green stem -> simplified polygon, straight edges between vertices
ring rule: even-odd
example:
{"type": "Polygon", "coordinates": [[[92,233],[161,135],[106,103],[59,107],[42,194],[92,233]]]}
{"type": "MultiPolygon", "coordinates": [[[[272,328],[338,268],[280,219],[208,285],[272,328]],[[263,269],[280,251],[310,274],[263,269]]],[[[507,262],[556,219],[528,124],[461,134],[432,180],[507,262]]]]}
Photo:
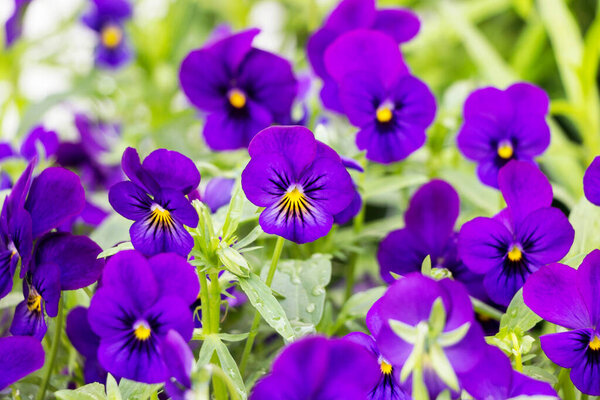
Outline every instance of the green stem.
{"type": "MultiPolygon", "coordinates": [[[[242,376],[244,375],[245,368],[256,336],[257,335],[261,317],[259,312],[256,310],[249,334],[243,352],[239,368],[242,376]]],[[[266,281],[265,282],[268,287],[270,287],[272,283],[276,269],[283,247],[285,241],[283,237],[278,237],[274,250],[266,281]]]]}
{"type": "Polygon", "coordinates": [[[473,297],[470,297],[475,312],[481,315],[495,320],[500,321],[504,314],[500,311],[477,299],[473,297]]]}
{"type": "MultiPolygon", "coordinates": [[[[220,316],[221,294],[220,286],[217,271],[209,273],[210,283],[208,305],[209,303],[209,332],[212,334],[218,334],[220,329],[220,316]]],[[[216,400],[224,400],[228,399],[227,388],[225,383],[218,375],[213,375],[213,385],[215,397],[216,400]]],[[[215,352],[211,362],[220,367],[220,360],[215,352]]]]}
{"type": "Polygon", "coordinates": [[[559,372],[558,382],[556,386],[557,393],[562,387],[562,400],[576,400],[576,396],[574,387],[570,379],[569,374],[569,370],[564,368],[559,372]]]}
{"type": "Polygon", "coordinates": [[[56,319],[54,336],[49,353],[49,357],[44,377],[41,385],[36,397],[36,400],[43,400],[50,380],[56,359],[57,354],[62,331],[63,327],[64,317],[63,302],[62,297],[59,300],[58,310],[58,314],[56,319]]]}
{"type": "MultiPolygon", "coordinates": [[[[352,294],[354,285],[356,270],[356,264],[358,261],[359,255],[357,252],[353,252],[350,256],[346,278],[346,284],[344,302],[348,300],[352,294]]],[[[355,235],[358,235],[362,230],[364,224],[366,205],[364,201],[359,212],[355,217],[353,221],[353,230],[355,235]]],[[[367,161],[363,158],[361,163],[364,171],[359,178],[359,188],[363,188],[366,178],[367,161]]]]}
{"type": "Polygon", "coordinates": [[[200,287],[201,287],[200,291],[201,301],[202,321],[202,325],[204,333],[210,332],[210,312],[209,301],[208,284],[205,272],[199,271],[200,287]]]}

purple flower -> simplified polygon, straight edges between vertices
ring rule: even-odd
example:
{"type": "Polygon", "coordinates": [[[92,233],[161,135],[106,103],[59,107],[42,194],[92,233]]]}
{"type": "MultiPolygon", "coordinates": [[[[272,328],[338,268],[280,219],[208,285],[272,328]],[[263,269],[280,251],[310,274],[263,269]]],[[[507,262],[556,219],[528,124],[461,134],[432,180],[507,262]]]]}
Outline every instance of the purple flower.
{"type": "Polygon", "coordinates": [[[461,375],[461,380],[466,391],[476,399],[497,400],[502,400],[515,398],[521,396],[547,396],[558,398],[556,391],[548,383],[535,380],[527,376],[513,370],[509,359],[501,350],[493,346],[487,346],[484,351],[484,355],[476,366],[468,372],[461,375]]]}
{"type": "Polygon", "coordinates": [[[317,141],[310,130],[299,126],[269,127],[256,135],[249,147],[251,159],[242,174],[242,187],[248,199],[257,206],[267,208],[260,214],[259,223],[265,232],[278,235],[297,243],[307,243],[326,235],[333,225],[333,216],[346,208],[353,199],[355,192],[352,180],[336,152],[329,147],[317,141]]]}
{"type": "Polygon", "coordinates": [[[33,338],[24,336],[14,336],[8,337],[0,338],[0,364],[2,367],[2,372],[0,375],[0,390],[4,389],[22,378],[39,369],[43,366],[45,356],[44,351],[40,342],[33,338]]]}
{"type": "Polygon", "coordinates": [[[400,386],[394,373],[394,368],[382,356],[373,337],[361,332],[354,332],[347,335],[346,339],[361,345],[365,348],[370,351],[379,364],[380,368],[380,378],[376,385],[371,391],[366,400],[411,400],[412,398],[405,388],[400,386]]]}
{"type": "Polygon", "coordinates": [[[209,180],[202,194],[197,190],[190,194],[190,199],[198,199],[208,206],[212,213],[214,213],[220,208],[226,205],[231,201],[232,191],[235,185],[235,179],[220,177],[216,177],[209,180]]]}
{"type": "Polygon", "coordinates": [[[33,179],[33,172],[37,158],[33,159],[29,164],[10,192],[4,203],[0,217],[0,298],[4,297],[12,289],[12,278],[18,261],[21,260],[21,277],[25,277],[32,255],[33,241],[53,229],[58,227],[73,216],[79,214],[85,205],[84,192],[78,177],[73,173],[61,168],[48,168],[33,179]]]}
{"type": "Polygon", "coordinates": [[[47,327],[45,320],[45,313],[50,317],[57,317],[59,302],[62,290],[74,290],[86,287],[97,281],[101,274],[104,266],[104,260],[96,258],[101,251],[100,247],[86,236],[76,236],[66,233],[50,233],[43,236],[36,244],[33,259],[23,282],[23,292],[25,300],[17,305],[10,330],[13,335],[26,335],[33,336],[40,340],[44,337],[47,327]]]}
{"type": "Polygon", "coordinates": [[[22,26],[24,14],[27,8],[32,0],[14,0],[14,8],[12,13],[9,17],[5,24],[5,40],[6,48],[10,47],[22,34],[22,26]]]}
{"type": "Polygon", "coordinates": [[[377,255],[382,279],[388,283],[393,283],[396,279],[390,274],[404,275],[414,272],[419,272],[425,257],[429,254],[433,268],[444,268],[449,270],[454,278],[467,286],[470,294],[484,301],[488,300],[483,287],[483,276],[472,272],[466,268],[458,256],[457,241],[457,234],[453,231],[460,209],[458,195],[452,186],[442,180],[433,180],[420,188],[413,196],[405,215],[405,228],[390,232],[380,244],[377,255]]]}
{"type": "Polygon", "coordinates": [[[58,147],[58,137],[55,131],[46,130],[43,126],[35,126],[26,137],[21,146],[20,152],[23,157],[28,160],[32,160],[38,153],[38,149],[39,147],[43,148],[44,152],[43,156],[46,158],[53,156],[56,152],[58,147]]]}
{"type": "Polygon", "coordinates": [[[85,359],[83,370],[84,379],[86,384],[96,382],[106,384],[107,372],[100,364],[98,360],[97,353],[100,343],[100,337],[93,332],[88,321],[88,309],[80,306],[71,310],[66,321],[66,333],[73,346],[85,359]]]}
{"type": "Polygon", "coordinates": [[[596,205],[600,206],[600,156],[597,156],[592,162],[587,169],[584,175],[583,182],[584,193],[586,198],[592,203],[596,205]]]}
{"type": "MultiPolygon", "coordinates": [[[[410,372],[408,361],[412,363],[421,358],[424,380],[432,399],[449,386],[448,373],[452,371],[457,375],[468,371],[476,365],[481,358],[485,344],[481,327],[475,321],[471,302],[464,286],[458,282],[447,279],[437,281],[417,273],[412,273],[394,283],[372,307],[367,314],[367,326],[375,339],[378,348],[384,358],[394,369],[397,382],[403,383],[402,375],[410,372]],[[437,373],[441,361],[446,364],[443,368],[445,380],[437,373]],[[403,334],[398,333],[401,327],[403,334]]],[[[454,385],[458,386],[459,381],[455,381],[454,385]]],[[[454,387],[455,392],[460,387],[454,387]]]]}
{"type": "Polygon", "coordinates": [[[571,369],[570,376],[573,383],[581,392],[595,396],[600,395],[600,298],[598,294],[600,287],[600,250],[593,250],[583,261],[577,270],[561,264],[552,264],[537,271],[526,282],[523,291],[524,300],[527,306],[546,321],[570,329],[569,331],[540,336],[541,348],[551,361],[564,368],[571,369]]]}
{"type": "Polygon", "coordinates": [[[325,65],[329,74],[339,87],[339,97],[343,110],[352,124],[360,129],[355,139],[358,149],[367,151],[366,156],[369,160],[386,164],[402,160],[419,148],[426,142],[425,130],[433,121],[436,109],[435,98],[427,86],[422,82],[409,74],[397,45],[392,38],[380,32],[364,30],[355,30],[340,37],[329,46],[325,54],[325,65]]]}
{"type": "Polygon", "coordinates": [[[125,37],[124,27],[124,23],[127,19],[131,18],[132,12],[131,4],[126,0],[93,0],[93,5],[90,11],[82,17],[83,23],[93,30],[97,32],[99,36],[99,42],[96,48],[95,53],[96,63],[100,66],[110,68],[117,68],[130,60],[131,56],[131,51],[125,37]]]}
{"type": "Polygon", "coordinates": [[[574,231],[567,218],[559,209],[551,207],[553,195],[551,185],[541,171],[529,162],[513,160],[500,170],[498,177],[499,188],[508,206],[493,218],[478,217],[464,224],[459,235],[459,254],[465,265],[475,273],[484,274],[484,286],[489,297],[496,303],[507,306],[516,292],[521,288],[529,275],[544,265],[561,260],[568,252],[574,240],[574,231]]]}
{"type": "Polygon", "coordinates": [[[325,66],[325,53],[328,48],[338,37],[347,32],[360,28],[376,30],[388,35],[396,45],[411,40],[419,31],[420,23],[416,15],[411,10],[398,8],[376,10],[375,5],[375,0],[342,0],[327,18],[322,27],[310,37],[307,46],[308,58],[314,71],[323,81],[323,87],[321,91],[321,98],[325,107],[334,111],[343,112],[343,108],[339,98],[337,83],[331,76],[325,66]]]}
{"type": "Polygon", "coordinates": [[[108,261],[102,277],[102,286],[93,297],[88,314],[88,320],[94,333],[101,338],[97,354],[101,366],[112,374],[145,383],[162,383],[170,377],[160,347],[163,340],[171,328],[176,331],[187,341],[191,340],[193,329],[193,319],[189,306],[196,299],[199,289],[198,278],[193,267],[182,257],[171,253],[157,255],[147,260],[137,250],[119,252],[108,261]]]}
{"type": "Polygon", "coordinates": [[[182,89],[192,104],[207,114],[203,132],[206,143],[212,150],[229,150],[247,147],[252,139],[258,132],[274,123],[286,124],[290,122],[290,114],[292,105],[297,92],[297,82],[289,62],[274,54],[252,47],[252,40],[258,33],[259,29],[252,29],[228,36],[190,53],[181,64],[180,79],[182,89]]]}
{"type": "Polygon", "coordinates": [[[161,352],[164,358],[164,362],[167,368],[168,377],[165,383],[165,389],[172,400],[185,400],[193,397],[191,377],[195,362],[194,356],[187,343],[176,330],[170,330],[161,342],[161,352]]]}
{"type": "Polygon", "coordinates": [[[120,182],[110,188],[109,195],[109,202],[116,211],[126,218],[135,221],[130,229],[131,240],[134,247],[146,255],[152,255],[164,252],[173,252],[187,257],[193,246],[193,239],[184,226],[196,227],[199,219],[197,213],[185,195],[197,187],[200,181],[200,175],[192,160],[177,152],[163,149],[154,150],[141,165],[137,150],[128,147],[122,157],[122,168],[131,181],[120,182]]]}
{"type": "Polygon", "coordinates": [[[512,159],[527,161],[533,163],[534,158],[544,152],[550,143],[550,131],[545,119],[549,105],[549,98],[542,89],[527,83],[518,83],[512,85],[503,91],[492,87],[477,90],[468,97],[464,106],[464,122],[458,135],[457,140],[458,147],[465,157],[478,163],[478,174],[481,181],[488,186],[498,187],[498,171],[512,159]]]}
{"type": "Polygon", "coordinates": [[[250,396],[250,400],[306,400],[317,399],[346,400],[364,400],[375,385],[379,378],[379,366],[372,355],[360,345],[345,339],[330,339],[316,336],[301,339],[287,346],[274,361],[270,374],[260,380],[254,388],[250,396]]]}
{"type": "MultiPolygon", "coordinates": [[[[360,212],[363,203],[362,198],[356,184],[354,184],[354,196],[352,200],[348,206],[343,210],[339,212],[333,216],[334,222],[339,225],[343,225],[347,223],[351,220],[360,212]]],[[[342,162],[347,170],[352,169],[356,170],[362,173],[364,170],[362,166],[359,163],[352,159],[344,157],[341,157],[342,162]]]]}

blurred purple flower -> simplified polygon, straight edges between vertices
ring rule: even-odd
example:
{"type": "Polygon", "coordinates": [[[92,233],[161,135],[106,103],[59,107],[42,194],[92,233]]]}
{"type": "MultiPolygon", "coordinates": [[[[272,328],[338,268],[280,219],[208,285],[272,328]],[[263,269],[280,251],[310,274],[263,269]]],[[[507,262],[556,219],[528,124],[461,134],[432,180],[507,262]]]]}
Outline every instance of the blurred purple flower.
{"type": "Polygon", "coordinates": [[[167,370],[168,376],[165,382],[165,389],[172,400],[186,400],[194,397],[190,396],[192,385],[191,376],[195,363],[194,355],[186,342],[178,332],[174,330],[170,330],[161,342],[161,350],[167,370]]]}
{"type": "Polygon", "coordinates": [[[5,24],[5,44],[6,48],[11,47],[17,39],[21,37],[22,31],[22,27],[24,15],[27,8],[32,0],[14,0],[14,8],[12,13],[9,17],[5,24]]]}
{"type": "Polygon", "coordinates": [[[353,199],[355,192],[351,177],[344,167],[340,158],[334,150],[315,139],[312,131],[300,126],[269,127],[260,132],[253,140],[249,147],[251,159],[242,174],[242,187],[248,199],[255,205],[266,208],[259,217],[259,223],[265,232],[278,235],[297,243],[306,243],[327,235],[333,225],[333,216],[346,208],[353,199]]]}
{"type": "MultiPolygon", "coordinates": [[[[342,225],[347,223],[351,220],[360,212],[363,203],[362,198],[356,184],[354,184],[354,196],[352,200],[348,206],[343,210],[333,216],[335,224],[342,225]]],[[[352,169],[360,172],[364,172],[364,170],[360,164],[354,160],[346,157],[341,157],[342,163],[347,170],[352,169]]]]}
{"type": "Polygon", "coordinates": [[[503,91],[492,87],[477,90],[468,97],[464,106],[464,122],[457,137],[458,147],[465,157],[478,163],[478,174],[480,179],[484,184],[494,187],[498,187],[498,171],[511,160],[520,160],[532,163],[535,157],[543,153],[550,144],[550,131],[545,119],[548,112],[549,102],[547,94],[541,89],[529,83],[518,83],[512,85],[503,91]]]}
{"type": "Polygon", "coordinates": [[[191,52],[182,62],[179,76],[183,91],[194,106],[208,113],[203,132],[207,145],[214,150],[229,150],[247,147],[254,136],[262,129],[274,123],[287,124],[291,122],[290,115],[292,105],[297,92],[297,82],[290,63],[277,55],[251,47],[252,40],[258,33],[259,29],[252,29],[225,37],[202,48],[191,52]]]}
{"type": "Polygon", "coordinates": [[[43,348],[39,341],[34,338],[23,336],[13,336],[9,337],[0,338],[0,364],[2,367],[2,373],[0,373],[0,391],[4,389],[22,378],[43,367],[45,355],[43,348]]]}
{"type": "Polygon", "coordinates": [[[35,127],[30,131],[21,145],[20,152],[23,157],[28,160],[32,160],[36,155],[39,157],[49,158],[57,153],[58,145],[58,137],[55,131],[47,130],[42,126],[40,125],[35,127]],[[44,154],[38,154],[38,150],[40,147],[44,149],[44,154]]]}
{"type": "Polygon", "coordinates": [[[197,189],[190,194],[190,200],[196,199],[201,201],[209,207],[211,213],[215,213],[220,208],[230,203],[232,192],[235,185],[235,179],[220,177],[215,177],[209,180],[202,194],[197,189]]]}
{"type": "Polygon", "coordinates": [[[325,53],[329,46],[341,35],[356,29],[370,29],[378,31],[390,37],[396,45],[409,41],[419,32],[420,23],[416,15],[410,10],[401,8],[387,9],[375,9],[375,0],[342,0],[327,18],[320,29],[315,32],[308,40],[307,49],[308,58],[315,74],[323,80],[323,86],[321,90],[321,98],[325,107],[343,114],[344,110],[340,101],[337,84],[325,66],[325,53]]]}
{"type": "Polygon", "coordinates": [[[459,237],[459,255],[466,266],[475,273],[484,274],[484,286],[488,295],[494,302],[506,306],[531,274],[546,264],[559,261],[567,254],[574,240],[574,231],[566,216],[559,209],[551,207],[553,196],[552,187],[542,172],[529,162],[512,160],[501,169],[498,175],[499,188],[507,204],[506,208],[493,218],[478,217],[464,224],[461,229],[459,237]]]}

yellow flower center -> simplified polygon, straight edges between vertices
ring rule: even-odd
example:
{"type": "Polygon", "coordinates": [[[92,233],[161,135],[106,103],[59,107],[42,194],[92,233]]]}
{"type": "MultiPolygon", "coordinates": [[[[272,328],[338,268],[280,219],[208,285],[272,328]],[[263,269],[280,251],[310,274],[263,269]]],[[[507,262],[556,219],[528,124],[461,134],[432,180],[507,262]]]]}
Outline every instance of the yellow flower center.
{"type": "Polygon", "coordinates": [[[239,109],[243,108],[246,104],[246,96],[241,90],[237,89],[231,89],[228,94],[228,98],[231,105],[235,108],[239,109]]]}
{"type": "Polygon", "coordinates": [[[513,156],[514,152],[512,144],[510,141],[504,141],[500,142],[497,148],[497,155],[503,159],[509,159],[513,156]]]}
{"type": "Polygon", "coordinates": [[[150,338],[151,334],[151,330],[147,323],[142,321],[137,323],[134,327],[134,334],[137,339],[141,341],[144,341],[150,338]]]}
{"type": "Polygon", "coordinates": [[[42,297],[38,293],[33,290],[29,293],[27,301],[27,306],[29,310],[30,311],[38,313],[41,313],[42,301],[42,297]]]}
{"type": "Polygon", "coordinates": [[[381,106],[377,109],[376,113],[376,117],[378,122],[382,123],[386,123],[390,121],[392,119],[393,115],[392,110],[387,106],[381,106]]]}
{"type": "Polygon", "coordinates": [[[164,227],[171,226],[173,223],[173,219],[171,216],[169,211],[163,208],[159,204],[155,204],[151,206],[152,213],[151,211],[150,222],[151,226],[155,226],[164,227]]]}
{"type": "Polygon", "coordinates": [[[507,255],[509,260],[513,262],[517,262],[521,260],[522,258],[522,253],[521,249],[518,246],[514,245],[513,246],[507,255]]]}
{"type": "Polygon", "coordinates": [[[594,338],[590,341],[589,346],[590,349],[594,351],[600,350],[600,338],[597,337],[599,336],[594,335],[594,338]]]}
{"type": "Polygon", "coordinates": [[[101,34],[101,38],[102,44],[106,47],[110,49],[114,49],[121,43],[123,36],[123,32],[121,28],[115,25],[110,24],[103,28],[101,34]]]}
{"type": "Polygon", "coordinates": [[[385,361],[381,361],[380,365],[380,369],[383,374],[386,375],[390,375],[392,372],[392,365],[391,365],[385,361]]]}
{"type": "Polygon", "coordinates": [[[310,212],[310,204],[303,191],[302,188],[296,185],[290,186],[285,194],[278,204],[282,214],[285,214],[286,218],[293,217],[300,217],[306,212],[310,212]]]}

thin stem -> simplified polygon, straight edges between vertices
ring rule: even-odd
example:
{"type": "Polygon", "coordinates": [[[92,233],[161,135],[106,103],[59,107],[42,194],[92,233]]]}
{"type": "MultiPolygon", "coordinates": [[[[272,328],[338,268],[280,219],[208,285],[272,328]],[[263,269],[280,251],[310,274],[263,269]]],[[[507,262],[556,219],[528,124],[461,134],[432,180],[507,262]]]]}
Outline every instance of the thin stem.
{"type": "Polygon", "coordinates": [[[36,400],[43,400],[45,395],[56,359],[57,354],[62,331],[63,327],[64,317],[63,302],[62,297],[59,300],[58,310],[58,314],[56,319],[55,330],[54,335],[49,354],[50,354],[47,365],[47,368],[41,385],[36,397],[36,400]]]}
{"type": "MultiPolygon", "coordinates": [[[[208,302],[210,311],[209,312],[209,326],[208,331],[212,334],[218,334],[220,329],[220,316],[221,294],[220,286],[218,276],[218,272],[209,272],[210,286],[209,298],[208,302]]],[[[228,397],[226,385],[220,377],[216,375],[213,375],[213,387],[216,400],[226,400],[228,397]]],[[[220,360],[215,352],[211,362],[220,367],[220,360]]]]}
{"type": "Polygon", "coordinates": [[[515,359],[515,368],[518,372],[522,372],[523,371],[522,358],[520,350],[520,348],[518,340],[514,332],[511,332],[511,340],[512,340],[515,359]]]}
{"type": "Polygon", "coordinates": [[[500,311],[477,299],[473,297],[470,297],[475,312],[481,315],[495,320],[500,321],[504,314],[500,311]]]}
{"type": "Polygon", "coordinates": [[[202,319],[202,323],[203,331],[210,332],[210,317],[209,319],[210,313],[209,301],[208,284],[207,279],[205,273],[200,271],[199,274],[200,284],[201,290],[200,288],[201,303],[202,319]]]}
{"type": "Polygon", "coordinates": [[[557,393],[561,387],[562,389],[562,399],[567,400],[576,400],[576,396],[574,387],[570,379],[569,374],[569,370],[562,368],[559,374],[558,381],[556,387],[557,393]]]}
{"type": "MultiPolygon", "coordinates": [[[[244,375],[245,368],[256,336],[257,335],[261,317],[259,312],[256,310],[249,334],[243,352],[239,368],[242,376],[244,375]]],[[[278,237],[274,250],[266,281],[265,282],[268,287],[270,287],[272,283],[276,269],[283,247],[285,241],[283,237],[278,237]]]]}

